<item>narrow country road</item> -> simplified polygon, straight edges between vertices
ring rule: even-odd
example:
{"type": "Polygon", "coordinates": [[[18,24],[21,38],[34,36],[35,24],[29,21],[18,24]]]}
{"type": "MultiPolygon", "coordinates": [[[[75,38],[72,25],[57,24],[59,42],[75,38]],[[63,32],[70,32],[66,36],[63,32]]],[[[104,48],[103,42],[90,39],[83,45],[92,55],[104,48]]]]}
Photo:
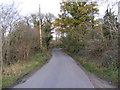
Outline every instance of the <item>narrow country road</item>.
{"type": "Polygon", "coordinates": [[[39,70],[30,77],[23,83],[17,84],[19,85],[14,86],[14,88],[94,88],[94,87],[90,81],[87,76],[72,58],[64,53],[59,49],[54,49],[52,53],[53,54],[52,57],[48,63],[46,64],[39,70]]]}

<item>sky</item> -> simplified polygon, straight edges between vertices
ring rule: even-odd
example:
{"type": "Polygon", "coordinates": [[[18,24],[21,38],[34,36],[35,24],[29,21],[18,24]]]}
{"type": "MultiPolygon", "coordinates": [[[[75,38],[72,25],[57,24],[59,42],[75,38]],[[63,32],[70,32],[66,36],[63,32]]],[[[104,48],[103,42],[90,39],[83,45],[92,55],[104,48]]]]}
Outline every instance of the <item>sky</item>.
{"type": "Polygon", "coordinates": [[[56,17],[60,11],[60,4],[58,4],[62,1],[61,0],[0,0],[0,3],[4,3],[7,4],[12,2],[13,1],[16,3],[19,3],[19,8],[21,16],[22,15],[28,15],[32,13],[35,13],[39,11],[39,5],[40,3],[41,13],[49,13],[49,12],[54,14],[56,17]]]}
{"type": "MultiPolygon", "coordinates": [[[[62,0],[4,0],[0,0],[0,5],[2,3],[7,4],[12,3],[14,1],[15,3],[19,3],[18,7],[19,6],[18,10],[19,8],[20,12],[20,15],[27,16],[25,15],[29,15],[33,13],[37,13],[39,10],[39,3],[41,8],[41,13],[51,13],[55,15],[55,16],[59,15],[57,14],[60,13],[60,2],[62,2],[62,0]]],[[[101,4],[100,6],[99,7],[99,15],[96,17],[101,17],[104,15],[106,8],[107,10],[107,5],[103,2],[102,5],[101,2],[102,1],[104,0],[98,0],[96,0],[100,2],[98,3],[101,4]]],[[[117,5],[115,5],[113,10],[114,10],[117,15],[118,8],[117,5]]],[[[120,0],[107,0],[112,3],[112,2],[116,1],[120,1],[120,0]]]]}

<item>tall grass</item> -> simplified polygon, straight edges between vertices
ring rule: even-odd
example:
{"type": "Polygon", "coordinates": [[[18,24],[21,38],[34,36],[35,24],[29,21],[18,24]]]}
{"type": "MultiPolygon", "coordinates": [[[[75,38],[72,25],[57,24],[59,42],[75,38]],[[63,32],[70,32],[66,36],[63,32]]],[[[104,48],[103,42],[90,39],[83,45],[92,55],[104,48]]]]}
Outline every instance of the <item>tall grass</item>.
{"type": "Polygon", "coordinates": [[[2,77],[3,75],[2,82],[2,87],[4,88],[9,86],[16,82],[16,80],[22,77],[27,74],[33,70],[38,67],[40,67],[44,64],[45,64],[48,59],[50,56],[50,52],[45,52],[43,53],[38,53],[31,57],[30,59],[18,62],[10,66],[5,67],[3,68],[3,72],[2,77]]]}
{"type": "Polygon", "coordinates": [[[112,83],[113,85],[117,86],[118,84],[118,70],[117,68],[116,70],[117,66],[115,68],[115,65],[111,64],[110,63],[108,68],[104,67],[101,66],[100,63],[90,60],[89,61],[84,58],[82,58],[79,56],[74,56],[75,60],[76,60],[84,67],[89,71],[95,74],[100,77],[100,78],[108,81],[112,83]]]}

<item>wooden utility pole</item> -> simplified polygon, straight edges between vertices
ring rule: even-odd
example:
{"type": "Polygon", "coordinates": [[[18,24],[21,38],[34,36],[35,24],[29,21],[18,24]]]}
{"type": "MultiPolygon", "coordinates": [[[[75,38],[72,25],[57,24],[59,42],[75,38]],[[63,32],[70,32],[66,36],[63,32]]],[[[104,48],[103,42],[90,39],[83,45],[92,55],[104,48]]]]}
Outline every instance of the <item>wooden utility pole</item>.
{"type": "Polygon", "coordinates": [[[40,39],[40,50],[42,51],[43,50],[42,41],[42,36],[41,23],[41,15],[40,4],[39,5],[39,19],[40,17],[39,23],[39,27],[40,39]]]}

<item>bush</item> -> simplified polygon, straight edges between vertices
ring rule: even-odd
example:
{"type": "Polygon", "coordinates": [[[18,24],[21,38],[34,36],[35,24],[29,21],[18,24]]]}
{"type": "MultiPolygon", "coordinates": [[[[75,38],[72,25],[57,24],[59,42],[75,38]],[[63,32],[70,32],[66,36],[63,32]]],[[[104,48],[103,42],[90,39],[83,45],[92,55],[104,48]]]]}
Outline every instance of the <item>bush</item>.
{"type": "Polygon", "coordinates": [[[9,65],[21,60],[25,60],[29,57],[33,55],[35,53],[39,51],[39,35],[38,31],[32,29],[28,26],[25,25],[25,24],[21,24],[17,26],[14,31],[10,32],[12,33],[8,35],[7,39],[9,39],[9,44],[7,44],[8,42],[6,41],[6,46],[4,46],[4,48],[5,50],[3,51],[8,50],[5,52],[4,53],[3,57],[4,55],[3,60],[4,64],[9,65]]]}

